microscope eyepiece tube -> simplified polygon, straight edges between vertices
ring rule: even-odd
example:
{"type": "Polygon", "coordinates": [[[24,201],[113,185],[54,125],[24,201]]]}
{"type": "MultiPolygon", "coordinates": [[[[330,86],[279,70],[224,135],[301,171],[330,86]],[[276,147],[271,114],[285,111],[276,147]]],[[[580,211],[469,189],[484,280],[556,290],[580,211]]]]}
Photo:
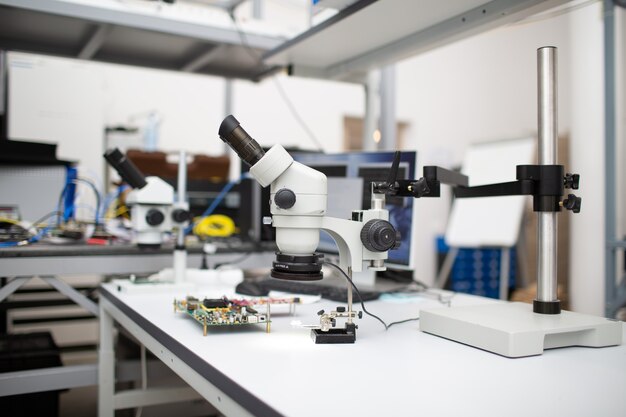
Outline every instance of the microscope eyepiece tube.
{"type": "Polygon", "coordinates": [[[218,131],[220,138],[230,146],[244,162],[251,166],[255,165],[265,154],[265,153],[261,147],[240,125],[240,124],[234,116],[228,115],[222,122],[218,131]]]}
{"type": "Polygon", "coordinates": [[[117,148],[105,152],[104,157],[109,163],[118,173],[131,187],[139,189],[145,187],[147,183],[144,176],[134,164],[117,148]]]}

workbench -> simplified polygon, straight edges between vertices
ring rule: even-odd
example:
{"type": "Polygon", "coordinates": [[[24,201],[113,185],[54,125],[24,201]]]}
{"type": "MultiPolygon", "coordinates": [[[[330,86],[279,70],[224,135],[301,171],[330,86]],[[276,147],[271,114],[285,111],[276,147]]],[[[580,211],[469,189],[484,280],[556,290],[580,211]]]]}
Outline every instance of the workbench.
{"type": "MultiPolygon", "coordinates": [[[[121,294],[112,284],[104,284],[101,289],[100,313],[101,317],[99,364],[99,417],[112,417],[115,409],[141,404],[140,391],[128,395],[114,392],[113,323],[118,322],[225,416],[306,416],[341,415],[376,416],[401,415],[527,416],[531,415],[604,416],[626,416],[626,345],[597,349],[579,347],[549,350],[540,356],[510,359],[421,332],[417,320],[400,324],[385,331],[381,324],[367,316],[358,320],[357,343],[344,345],[315,345],[306,329],[293,325],[294,319],[308,325],[318,322],[317,311],[336,307],[337,303],[324,300],[317,303],[299,305],[295,316],[272,314],[271,333],[266,333],[264,326],[210,330],[205,338],[201,327],[185,314],[173,312],[172,301],[187,294],[121,294]]],[[[366,309],[389,322],[418,316],[420,308],[438,306],[437,300],[416,297],[408,299],[366,302],[366,309]]],[[[452,306],[499,302],[474,296],[456,295],[452,300],[452,306]]],[[[198,296],[216,296],[216,291],[208,290],[198,296]]]]}
{"type": "MultiPolygon", "coordinates": [[[[173,245],[167,245],[154,249],[141,249],[132,244],[119,244],[104,246],[95,246],[82,244],[64,245],[34,244],[29,246],[0,249],[0,303],[4,302],[33,277],[37,276],[74,303],[85,309],[87,314],[97,318],[100,313],[97,301],[58,276],[85,274],[99,275],[120,274],[142,274],[153,273],[165,268],[171,268],[173,261],[173,245]]],[[[97,364],[84,364],[34,370],[0,373],[0,396],[25,394],[35,392],[57,390],[93,385],[97,384],[97,364]]],[[[249,242],[241,242],[232,244],[219,246],[216,253],[207,255],[209,267],[221,263],[236,262],[238,267],[253,268],[270,264],[274,257],[274,244],[260,245],[249,242]]],[[[189,245],[188,266],[197,268],[201,263],[202,249],[201,245],[189,245]]],[[[7,333],[7,308],[0,310],[0,333],[7,333]]],[[[14,302],[9,304],[35,304],[35,302],[14,302]]],[[[117,367],[126,373],[128,366],[117,367]]],[[[124,377],[127,381],[129,376],[124,377]]]]}
{"type": "MultiPolygon", "coordinates": [[[[0,248],[0,277],[79,274],[126,274],[153,273],[164,268],[171,268],[173,263],[173,245],[164,245],[159,248],[140,248],[133,244],[120,244],[100,246],[95,245],[75,244],[63,245],[36,244],[22,247],[0,248]]],[[[261,245],[251,242],[239,242],[235,245],[218,246],[216,253],[207,255],[210,264],[228,262],[241,257],[245,252],[251,255],[241,262],[242,268],[266,264],[259,261],[258,256],[273,255],[276,246],[271,242],[261,245]]],[[[188,267],[199,267],[202,255],[202,245],[190,245],[188,249],[188,267]]]]}

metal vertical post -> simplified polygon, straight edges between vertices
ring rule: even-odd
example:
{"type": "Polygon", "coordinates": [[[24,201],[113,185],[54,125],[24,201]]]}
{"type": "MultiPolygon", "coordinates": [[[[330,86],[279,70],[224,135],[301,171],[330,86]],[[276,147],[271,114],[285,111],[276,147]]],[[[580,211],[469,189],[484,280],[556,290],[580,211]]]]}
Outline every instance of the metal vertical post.
{"type": "MultiPolygon", "coordinates": [[[[232,114],[233,110],[233,80],[229,78],[225,78],[224,93],[224,117],[232,114]]],[[[229,154],[230,148],[226,143],[223,143],[223,150],[224,154],[229,154]]]]}
{"type": "Polygon", "coordinates": [[[362,141],[362,147],[364,151],[372,151],[377,149],[377,143],[374,143],[373,134],[377,128],[378,122],[378,113],[380,98],[378,93],[379,81],[379,70],[373,70],[367,73],[366,83],[364,84],[365,98],[365,111],[363,124],[362,141]]]}
{"type": "MultiPolygon", "coordinates": [[[[185,229],[182,225],[178,228],[176,245],[174,253],[174,279],[176,283],[181,283],[185,281],[187,265],[187,252],[185,246],[185,229]]],[[[179,153],[177,185],[177,207],[185,207],[187,175],[187,169],[186,152],[182,149],[179,153]]]]}
{"type": "Polygon", "coordinates": [[[389,65],[381,69],[380,96],[380,120],[381,142],[378,149],[385,150],[393,150],[397,149],[396,98],[396,86],[395,65],[389,65]]]}
{"type": "Polygon", "coordinates": [[[619,306],[612,305],[616,295],[616,248],[615,244],[616,238],[616,161],[615,157],[616,149],[616,121],[615,109],[616,105],[615,86],[615,29],[614,6],[613,0],[604,0],[603,4],[604,34],[604,71],[605,143],[605,238],[606,242],[605,265],[605,314],[609,317],[614,317],[616,310],[619,306]]]}
{"type": "MultiPolygon", "coordinates": [[[[538,122],[539,138],[538,161],[540,165],[555,165],[557,161],[557,55],[555,47],[544,47],[537,50],[538,67],[538,122]]],[[[557,292],[557,212],[538,212],[537,287],[537,297],[535,301],[535,311],[540,312],[537,308],[537,303],[558,303],[557,292]]]]}
{"type": "Polygon", "coordinates": [[[252,17],[255,19],[259,19],[259,20],[263,18],[263,0],[253,0],[252,5],[252,17]]]}
{"type": "Polygon", "coordinates": [[[114,348],[113,325],[113,319],[103,306],[103,302],[101,300],[100,305],[99,326],[100,324],[99,334],[100,338],[98,370],[98,417],[114,417],[115,371],[114,372],[115,362],[114,348]]]}
{"type": "Polygon", "coordinates": [[[510,253],[511,249],[509,247],[505,247],[500,250],[501,257],[500,258],[500,278],[499,299],[504,300],[508,300],[509,287],[510,265],[510,253]]]}

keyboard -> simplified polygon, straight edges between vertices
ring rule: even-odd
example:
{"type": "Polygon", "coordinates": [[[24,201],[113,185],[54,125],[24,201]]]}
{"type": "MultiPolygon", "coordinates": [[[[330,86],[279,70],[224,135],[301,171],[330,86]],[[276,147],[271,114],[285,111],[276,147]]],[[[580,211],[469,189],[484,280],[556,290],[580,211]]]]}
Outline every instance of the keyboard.
{"type": "MultiPolygon", "coordinates": [[[[260,291],[256,294],[244,294],[247,295],[258,295],[261,291],[265,295],[271,291],[277,291],[297,294],[318,295],[325,299],[340,302],[347,302],[347,286],[334,286],[308,282],[282,280],[276,279],[268,278],[257,281],[247,282],[246,286],[248,290],[250,285],[254,285],[260,291]]],[[[377,300],[381,296],[382,292],[370,290],[359,290],[363,301],[377,300]]],[[[353,291],[353,302],[360,302],[359,296],[353,291]]]]}

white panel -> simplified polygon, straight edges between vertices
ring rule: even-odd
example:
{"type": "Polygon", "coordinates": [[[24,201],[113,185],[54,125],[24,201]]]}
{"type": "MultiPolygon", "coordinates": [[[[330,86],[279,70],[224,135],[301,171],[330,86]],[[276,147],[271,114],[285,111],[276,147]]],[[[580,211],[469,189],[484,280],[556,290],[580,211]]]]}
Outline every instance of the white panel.
{"type": "MultiPolygon", "coordinates": [[[[451,217],[446,234],[446,244],[455,247],[479,247],[484,246],[507,247],[514,246],[517,241],[523,213],[525,201],[530,197],[518,196],[509,196],[505,197],[495,197],[460,199],[455,200],[452,210],[451,217]]],[[[469,176],[471,186],[502,182],[514,181],[516,177],[516,165],[531,164],[534,159],[536,142],[534,138],[511,140],[480,144],[472,146],[468,151],[464,162],[462,172],[469,176]]]]}
{"type": "Polygon", "coordinates": [[[15,53],[8,54],[9,77],[8,136],[12,139],[28,140],[58,144],[57,154],[58,158],[78,161],[91,171],[102,172],[103,102],[103,79],[97,65],[74,60],[15,53]]]}

